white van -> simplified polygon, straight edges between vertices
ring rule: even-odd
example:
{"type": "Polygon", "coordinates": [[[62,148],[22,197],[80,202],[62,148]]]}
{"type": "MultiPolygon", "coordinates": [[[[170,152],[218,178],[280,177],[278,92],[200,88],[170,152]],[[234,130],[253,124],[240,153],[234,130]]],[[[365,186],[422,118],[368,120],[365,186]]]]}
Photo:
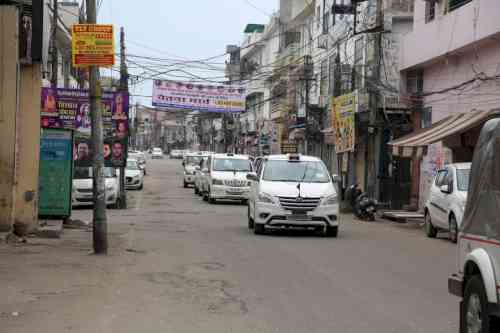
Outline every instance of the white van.
{"type": "Polygon", "coordinates": [[[203,190],[203,196],[204,200],[214,204],[218,200],[238,200],[244,202],[248,201],[248,194],[251,182],[246,179],[247,174],[253,171],[251,161],[247,155],[223,154],[213,154],[208,157],[207,162],[207,171],[204,177],[205,188],[203,190]]]}
{"type": "Polygon", "coordinates": [[[470,183],[464,215],[458,238],[458,263],[457,272],[448,278],[448,283],[449,292],[461,298],[460,307],[460,332],[476,332],[487,333],[500,332],[500,119],[494,119],[487,122],[482,129],[475,151],[470,173],[470,183]]]}
{"type": "Polygon", "coordinates": [[[294,154],[286,155],[273,155],[265,157],[262,163],[260,163],[256,173],[251,173],[247,176],[252,182],[248,205],[248,227],[254,230],[254,234],[262,234],[267,229],[293,227],[311,228],[322,230],[326,236],[336,237],[338,233],[339,219],[339,206],[336,188],[326,166],[319,158],[294,154]]]}

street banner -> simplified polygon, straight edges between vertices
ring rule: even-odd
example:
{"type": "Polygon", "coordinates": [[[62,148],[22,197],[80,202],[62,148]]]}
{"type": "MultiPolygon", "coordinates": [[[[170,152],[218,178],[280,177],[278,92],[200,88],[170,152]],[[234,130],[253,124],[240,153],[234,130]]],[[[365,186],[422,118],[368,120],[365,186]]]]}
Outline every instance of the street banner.
{"type": "Polygon", "coordinates": [[[103,67],[110,67],[114,65],[115,61],[115,56],[114,33],[113,25],[83,24],[76,24],[72,26],[72,59],[73,67],[77,68],[82,67],[96,66],[103,67]]]}
{"type": "Polygon", "coordinates": [[[335,137],[335,149],[337,153],[352,151],[354,151],[355,141],[355,117],[357,101],[357,92],[352,93],[332,98],[332,128],[334,129],[335,137]]]}
{"type": "Polygon", "coordinates": [[[161,80],[155,80],[153,86],[153,94],[152,105],[158,107],[176,110],[191,110],[205,112],[236,113],[245,111],[245,101],[246,95],[244,86],[228,85],[209,85],[161,80]]]}
{"type": "Polygon", "coordinates": [[[39,216],[46,218],[63,218],[71,216],[72,167],[73,163],[72,154],[72,131],[60,129],[45,129],[41,130],[40,149],[39,184],[39,198],[38,202],[39,216]]]}
{"type": "MultiPolygon", "coordinates": [[[[41,103],[41,128],[50,128],[69,129],[75,131],[75,141],[80,140],[90,142],[91,127],[90,103],[88,90],[64,89],[42,88],[41,103]]],[[[103,92],[102,97],[102,102],[103,128],[105,141],[112,145],[115,142],[120,142],[121,145],[126,147],[129,132],[128,121],[129,97],[127,93],[117,92],[103,92]]],[[[125,166],[126,162],[126,154],[124,153],[120,162],[115,158],[112,162],[110,158],[106,163],[107,166],[125,166]]],[[[81,159],[75,159],[75,165],[80,166],[86,166],[85,158],[81,159]]],[[[77,152],[76,146],[75,153],[77,152]]]]}

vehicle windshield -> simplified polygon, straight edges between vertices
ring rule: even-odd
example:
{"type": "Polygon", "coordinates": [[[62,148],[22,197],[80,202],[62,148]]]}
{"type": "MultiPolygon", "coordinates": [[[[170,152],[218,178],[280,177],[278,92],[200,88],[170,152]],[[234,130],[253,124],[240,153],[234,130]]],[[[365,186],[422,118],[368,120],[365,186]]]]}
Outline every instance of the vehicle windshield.
{"type": "Polygon", "coordinates": [[[468,191],[469,182],[470,170],[471,169],[458,169],[456,170],[457,178],[457,187],[459,191],[468,191]]]}
{"type": "Polygon", "coordinates": [[[186,156],[185,159],[185,164],[188,165],[199,165],[200,161],[202,160],[202,156],[186,156]]]}
{"type": "Polygon", "coordinates": [[[227,171],[250,172],[251,170],[251,165],[249,160],[247,159],[229,159],[219,158],[214,160],[214,166],[213,170],[216,171],[227,171]]]}
{"type": "Polygon", "coordinates": [[[129,170],[139,170],[138,163],[136,160],[127,160],[127,164],[126,168],[129,170]]]}
{"type": "Polygon", "coordinates": [[[271,160],[266,163],[263,176],[263,180],[267,181],[286,182],[297,182],[320,183],[325,183],[330,182],[330,178],[326,169],[322,163],[318,161],[291,162],[286,160],[271,160]]]}
{"type": "MultiPolygon", "coordinates": [[[[92,167],[75,167],[74,169],[74,173],[73,178],[76,179],[91,179],[93,174],[93,170],[92,167]]],[[[105,167],[104,170],[104,174],[105,178],[111,178],[116,176],[116,172],[114,168],[110,167],[105,167]]]]}

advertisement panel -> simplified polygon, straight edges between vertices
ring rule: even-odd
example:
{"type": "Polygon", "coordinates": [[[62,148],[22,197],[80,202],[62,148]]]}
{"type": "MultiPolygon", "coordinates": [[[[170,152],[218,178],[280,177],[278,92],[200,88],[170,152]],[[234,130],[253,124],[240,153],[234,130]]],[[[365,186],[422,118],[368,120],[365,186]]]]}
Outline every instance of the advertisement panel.
{"type": "Polygon", "coordinates": [[[77,68],[93,66],[106,67],[110,67],[114,65],[115,59],[114,30],[112,25],[84,24],[76,24],[72,26],[72,57],[73,67],[77,68]]]}
{"type": "Polygon", "coordinates": [[[335,148],[337,153],[352,151],[354,151],[355,141],[355,116],[357,101],[357,92],[348,94],[332,98],[332,128],[334,129],[335,137],[335,148]]]}
{"type": "Polygon", "coordinates": [[[73,164],[72,153],[72,131],[60,129],[43,129],[41,133],[40,150],[39,181],[39,215],[45,217],[57,218],[58,217],[69,217],[71,213],[72,165],[73,164]]]}
{"type": "Polygon", "coordinates": [[[152,105],[158,107],[180,110],[192,110],[208,112],[236,113],[245,111],[245,88],[241,86],[225,85],[210,85],[198,84],[160,80],[155,80],[153,86],[153,94],[152,105]]]}
{"type": "MultiPolygon", "coordinates": [[[[74,158],[76,166],[87,166],[91,158],[93,150],[90,145],[91,125],[90,104],[88,90],[63,89],[43,88],[41,99],[41,128],[55,128],[70,129],[75,131],[75,156],[74,158]],[[79,150],[79,143],[84,142],[79,150]]],[[[129,131],[128,124],[128,120],[129,98],[128,94],[119,92],[104,92],[102,96],[103,134],[109,147],[116,146],[117,156],[120,150],[119,146],[126,148],[129,131]]],[[[125,148],[120,161],[116,158],[106,160],[106,166],[125,166],[126,160],[126,150],[125,148]]],[[[106,151],[107,146],[103,147],[106,151]]]]}

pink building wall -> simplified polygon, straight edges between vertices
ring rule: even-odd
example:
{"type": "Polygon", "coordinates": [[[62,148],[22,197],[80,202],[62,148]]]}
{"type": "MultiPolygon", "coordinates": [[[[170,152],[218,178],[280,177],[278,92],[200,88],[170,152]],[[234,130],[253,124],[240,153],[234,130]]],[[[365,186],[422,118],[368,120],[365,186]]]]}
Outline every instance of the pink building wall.
{"type": "MultiPolygon", "coordinates": [[[[437,91],[451,87],[476,77],[489,77],[500,76],[500,40],[489,39],[474,46],[440,59],[432,64],[424,67],[424,92],[437,91]]],[[[500,109],[500,79],[485,81],[478,80],[472,84],[466,86],[462,89],[454,90],[444,94],[437,94],[429,96],[424,99],[424,107],[432,107],[432,122],[434,123],[450,115],[483,110],[500,109]]],[[[420,208],[428,194],[429,187],[435,172],[445,164],[453,162],[453,158],[449,150],[438,143],[429,147],[427,156],[422,161],[420,188],[420,208]]]]}

